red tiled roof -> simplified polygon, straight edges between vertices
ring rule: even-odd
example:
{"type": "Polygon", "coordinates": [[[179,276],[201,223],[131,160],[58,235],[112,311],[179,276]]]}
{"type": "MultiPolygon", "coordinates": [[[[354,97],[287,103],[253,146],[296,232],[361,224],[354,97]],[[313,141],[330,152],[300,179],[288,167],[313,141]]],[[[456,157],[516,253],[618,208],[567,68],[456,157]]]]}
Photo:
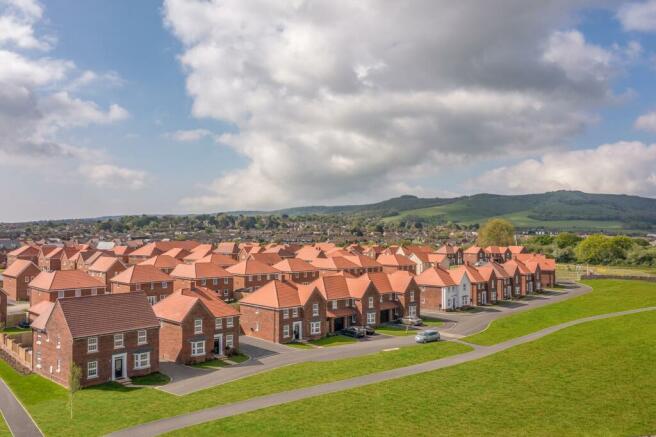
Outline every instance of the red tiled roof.
{"type": "Polygon", "coordinates": [[[316,287],[327,300],[344,299],[350,298],[350,293],[347,278],[341,275],[331,275],[329,276],[322,276],[308,285],[312,287],[316,287]]]}
{"type": "Polygon", "coordinates": [[[31,329],[45,330],[47,322],[55,306],[55,303],[48,301],[43,301],[38,304],[31,307],[28,310],[31,314],[38,315],[30,325],[31,329]]]}
{"type": "Polygon", "coordinates": [[[417,284],[421,286],[433,286],[438,287],[455,286],[456,284],[451,276],[449,272],[439,267],[431,267],[423,272],[415,278],[417,284]]]}
{"type": "Polygon", "coordinates": [[[119,258],[108,256],[101,256],[89,267],[89,271],[99,272],[106,273],[118,263],[125,268],[125,267],[119,258]]]}
{"type": "Polygon", "coordinates": [[[163,255],[157,255],[150,258],[139,263],[139,265],[149,265],[157,267],[158,269],[167,268],[173,269],[182,262],[178,259],[169,255],[161,254],[163,255]]]}
{"type": "Polygon", "coordinates": [[[162,254],[162,255],[171,257],[176,259],[181,260],[188,256],[191,252],[183,248],[173,248],[163,253],[162,254]]]}
{"type": "Polygon", "coordinates": [[[207,262],[208,263],[202,263],[198,262],[193,264],[179,264],[171,271],[170,276],[176,278],[194,279],[209,278],[217,278],[232,277],[232,274],[221,267],[215,264],[207,262]]]}
{"type": "Polygon", "coordinates": [[[381,264],[385,266],[415,266],[415,264],[412,260],[407,257],[403,255],[393,254],[382,254],[378,256],[377,261],[381,264]]]}
{"type": "Polygon", "coordinates": [[[370,257],[362,255],[351,255],[343,257],[349,261],[362,268],[382,268],[382,265],[374,259],[370,257]]]}
{"type": "Polygon", "coordinates": [[[448,271],[456,283],[461,283],[463,275],[466,275],[471,283],[477,284],[486,282],[485,277],[484,279],[476,267],[469,265],[460,265],[448,271]]]}
{"type": "Polygon", "coordinates": [[[307,262],[297,258],[289,258],[281,261],[273,265],[274,268],[282,272],[288,273],[305,272],[312,272],[317,271],[317,268],[307,262]]]}
{"type": "Polygon", "coordinates": [[[130,284],[154,282],[171,282],[172,278],[168,275],[164,273],[156,267],[151,265],[138,265],[140,264],[131,266],[111,279],[112,283],[130,284]]]}
{"type": "Polygon", "coordinates": [[[17,256],[21,255],[32,256],[37,256],[39,252],[39,250],[37,247],[29,245],[24,245],[8,253],[7,256],[17,256]]]}
{"type": "Polygon", "coordinates": [[[153,305],[153,310],[157,318],[178,322],[182,322],[187,316],[192,308],[198,303],[204,306],[215,318],[222,317],[231,317],[238,316],[239,312],[231,306],[225,303],[212,291],[201,287],[180,289],[153,305]]]}
{"type": "Polygon", "coordinates": [[[282,261],[282,257],[276,253],[253,253],[249,255],[249,259],[255,260],[266,264],[272,266],[281,261],[282,261]]]}
{"type": "Polygon", "coordinates": [[[229,254],[235,254],[239,252],[239,248],[236,242],[221,242],[217,244],[217,249],[214,250],[214,253],[229,254]]]}
{"type": "Polygon", "coordinates": [[[472,246],[464,250],[464,253],[469,254],[477,254],[483,249],[477,246],[472,246]]]}
{"type": "Polygon", "coordinates": [[[36,288],[42,290],[63,290],[70,289],[93,288],[104,288],[106,284],[99,279],[91,276],[84,272],[79,270],[67,270],[65,271],[41,272],[29,283],[29,287],[36,288]]]}
{"type": "Polygon", "coordinates": [[[296,252],[296,258],[303,259],[301,260],[309,261],[313,260],[317,258],[326,258],[325,252],[315,247],[309,246],[304,246],[296,252]]]}
{"type": "Polygon", "coordinates": [[[258,289],[254,292],[240,300],[240,305],[248,304],[272,308],[283,308],[298,307],[302,305],[298,290],[287,283],[282,282],[274,279],[258,289]]]}
{"type": "Polygon", "coordinates": [[[359,266],[356,264],[341,256],[335,256],[337,257],[321,258],[316,258],[309,263],[318,269],[329,270],[348,270],[357,269],[359,266]]]}
{"type": "Polygon", "coordinates": [[[247,259],[227,268],[226,270],[231,273],[235,275],[252,275],[263,274],[280,273],[278,270],[268,265],[261,262],[250,259],[247,259]]]}
{"type": "Polygon", "coordinates": [[[234,265],[238,263],[238,261],[234,259],[227,255],[218,253],[212,253],[197,261],[197,262],[201,263],[210,262],[224,268],[234,265]]]}
{"type": "Polygon", "coordinates": [[[120,293],[118,294],[104,294],[100,295],[58,299],[56,305],[60,306],[73,338],[77,338],[143,329],[159,327],[159,323],[144,293],[120,293]]]}
{"type": "Polygon", "coordinates": [[[446,244],[437,249],[436,253],[438,254],[451,255],[455,254],[461,249],[457,246],[453,246],[448,244],[446,244]]]}
{"type": "Polygon", "coordinates": [[[2,274],[2,276],[15,278],[26,270],[31,265],[38,270],[38,268],[32,261],[26,260],[18,259],[12,263],[7,268],[2,274]]]}

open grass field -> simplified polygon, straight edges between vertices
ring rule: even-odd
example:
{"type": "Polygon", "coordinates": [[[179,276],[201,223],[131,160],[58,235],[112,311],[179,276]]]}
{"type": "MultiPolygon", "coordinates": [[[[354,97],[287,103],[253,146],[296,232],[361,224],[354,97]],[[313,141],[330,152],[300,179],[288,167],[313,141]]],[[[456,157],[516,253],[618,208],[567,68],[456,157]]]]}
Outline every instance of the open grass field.
{"type": "Polygon", "coordinates": [[[553,325],[577,319],[595,315],[651,306],[656,306],[656,284],[643,281],[605,280],[592,280],[582,282],[592,287],[593,291],[587,294],[572,299],[504,317],[491,323],[487,330],[464,339],[469,342],[482,345],[489,345],[528,334],[553,325]]]}
{"type": "Polygon", "coordinates": [[[469,351],[470,347],[455,343],[441,342],[402,348],[392,351],[339,360],[322,362],[309,362],[283,367],[181,397],[150,388],[127,388],[117,384],[109,384],[82,390],[76,394],[74,404],[74,419],[70,421],[68,411],[68,392],[63,388],[35,374],[21,376],[0,359],[0,376],[11,388],[28,410],[42,430],[49,436],[100,436],[119,429],[162,418],[194,411],[212,406],[231,403],[255,397],[364,375],[433,360],[469,351]]]}
{"type": "Polygon", "coordinates": [[[560,280],[576,280],[580,279],[580,275],[589,273],[594,274],[628,276],[645,276],[656,277],[656,267],[630,266],[614,266],[592,265],[568,264],[559,264],[557,266],[557,278],[560,280]]]}
{"type": "Polygon", "coordinates": [[[291,403],[188,428],[171,434],[177,436],[210,436],[221,435],[240,436],[365,435],[388,436],[408,435],[419,436],[479,436],[494,435],[517,436],[619,436],[655,434],[656,428],[656,313],[649,312],[578,325],[483,359],[448,368],[291,403]]]}

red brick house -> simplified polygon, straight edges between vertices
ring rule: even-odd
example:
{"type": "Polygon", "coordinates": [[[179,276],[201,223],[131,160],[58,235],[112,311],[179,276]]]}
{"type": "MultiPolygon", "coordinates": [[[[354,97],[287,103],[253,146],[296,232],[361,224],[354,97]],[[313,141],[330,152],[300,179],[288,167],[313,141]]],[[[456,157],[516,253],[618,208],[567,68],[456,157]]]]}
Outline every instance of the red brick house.
{"type": "Polygon", "coordinates": [[[200,244],[191,251],[188,255],[183,258],[183,263],[191,264],[197,262],[201,259],[211,254],[214,248],[211,244],[200,244]]]}
{"type": "Polygon", "coordinates": [[[316,280],[319,276],[319,270],[309,263],[297,258],[287,258],[272,266],[280,272],[281,280],[283,281],[294,282],[300,284],[307,284],[316,280]]]}
{"type": "Polygon", "coordinates": [[[390,322],[404,316],[420,317],[420,298],[421,292],[414,276],[410,272],[402,271],[398,271],[391,273],[378,272],[365,274],[364,277],[372,281],[379,295],[379,313],[378,322],[383,323],[390,322]]]}
{"type": "MultiPolygon", "coordinates": [[[[486,282],[485,283],[485,290],[479,293],[478,300],[475,304],[480,305],[495,304],[500,293],[503,297],[503,278],[501,279],[497,278],[497,271],[491,267],[488,263],[477,267],[477,269],[486,282]]],[[[504,276],[507,276],[507,274],[504,269],[504,276]]]]}
{"type": "Polygon", "coordinates": [[[181,262],[183,262],[184,258],[191,254],[191,252],[183,248],[173,248],[163,253],[162,252],[162,256],[168,256],[176,259],[180,261],[181,262]]]}
{"type": "Polygon", "coordinates": [[[326,319],[329,332],[337,332],[353,324],[357,323],[357,312],[355,308],[355,300],[351,295],[347,278],[343,275],[326,275],[319,278],[307,286],[314,287],[318,289],[326,301],[326,319]]]}
{"type": "Polygon", "coordinates": [[[471,246],[463,251],[463,259],[465,264],[469,264],[473,265],[477,263],[485,262],[487,259],[486,254],[483,248],[476,246],[471,246]]]}
{"type": "Polygon", "coordinates": [[[178,265],[183,263],[180,260],[171,256],[163,254],[164,255],[157,255],[139,263],[141,265],[151,265],[157,268],[161,271],[166,274],[170,274],[173,269],[178,265]]]}
{"type": "Polygon", "coordinates": [[[137,264],[147,259],[157,255],[160,255],[174,248],[179,248],[191,251],[201,243],[190,240],[184,241],[163,241],[151,242],[136,249],[129,254],[129,264],[137,264]]]}
{"type": "Polygon", "coordinates": [[[99,295],[106,293],[106,286],[104,282],[97,278],[95,278],[80,270],[69,270],[65,271],[54,271],[50,272],[42,271],[28,284],[28,292],[31,307],[43,301],[55,302],[58,299],[68,297],[77,297],[99,295]]]}
{"type": "Polygon", "coordinates": [[[39,248],[35,246],[31,245],[24,245],[16,249],[7,253],[7,266],[9,266],[18,259],[30,261],[36,265],[38,265],[39,255],[39,248]]]}
{"type": "Polygon", "coordinates": [[[436,254],[444,255],[448,258],[451,265],[459,265],[463,264],[463,251],[460,247],[449,244],[445,244],[436,250],[436,254]]]}
{"type": "Polygon", "coordinates": [[[41,272],[37,266],[32,261],[23,259],[16,259],[2,274],[4,278],[2,285],[2,288],[9,298],[14,301],[26,301],[29,299],[28,288],[28,284],[41,272]]]}
{"type": "Polygon", "coordinates": [[[115,276],[110,280],[112,293],[120,293],[143,292],[145,293],[149,302],[153,304],[169,295],[173,292],[173,278],[163,273],[155,267],[150,265],[132,265],[122,272],[115,276]]]}
{"type": "Polygon", "coordinates": [[[107,289],[110,289],[110,280],[118,274],[127,268],[123,262],[119,258],[110,256],[101,256],[90,266],[88,267],[87,272],[90,276],[95,277],[104,282],[107,289]]]}
{"type": "Polygon", "coordinates": [[[383,272],[383,266],[374,259],[370,257],[361,254],[352,255],[346,256],[344,258],[356,265],[362,273],[383,272]]]}
{"type": "Polygon", "coordinates": [[[143,292],[142,293],[112,294],[58,299],[49,311],[43,312],[31,325],[33,332],[33,372],[67,387],[71,363],[75,363],[81,370],[81,386],[85,387],[150,374],[159,370],[159,323],[143,292]]]}
{"type": "Polygon", "coordinates": [[[237,260],[240,250],[238,244],[234,242],[219,242],[217,248],[212,253],[221,254],[230,257],[237,260]]]}
{"type": "Polygon", "coordinates": [[[486,254],[487,261],[494,261],[498,263],[502,263],[506,261],[511,259],[513,255],[511,251],[508,247],[500,246],[489,246],[484,249],[486,254]]]}
{"type": "Polygon", "coordinates": [[[460,292],[455,294],[451,303],[450,308],[455,309],[472,305],[479,305],[482,299],[489,301],[487,297],[487,281],[476,267],[465,263],[447,271],[450,275],[456,284],[456,286],[460,288],[460,292]]]}
{"type": "Polygon", "coordinates": [[[368,325],[373,327],[377,326],[380,322],[379,316],[380,312],[380,296],[373,282],[364,275],[357,278],[346,278],[350,294],[354,301],[354,305],[356,312],[354,319],[352,319],[352,324],[362,326],[368,325]]]}
{"type": "Polygon", "coordinates": [[[530,280],[531,274],[527,267],[520,261],[513,259],[505,262],[502,266],[510,278],[513,297],[518,297],[525,296],[528,282],[530,280]]]}
{"type": "Polygon", "coordinates": [[[377,257],[377,262],[383,266],[383,271],[385,272],[392,273],[398,270],[406,271],[416,273],[416,264],[410,259],[406,256],[397,254],[382,254],[377,257]]]}
{"type": "Polygon", "coordinates": [[[279,279],[280,272],[273,267],[258,261],[247,259],[225,269],[233,275],[234,291],[252,292],[272,280],[279,279]]]}
{"type": "Polygon", "coordinates": [[[305,245],[296,252],[296,258],[309,262],[315,259],[320,258],[327,258],[327,257],[324,251],[320,249],[313,246],[309,246],[305,245]]]}
{"type": "Polygon", "coordinates": [[[215,264],[211,263],[199,263],[192,264],[180,264],[172,271],[170,276],[174,279],[174,283],[175,289],[182,288],[204,287],[213,291],[215,295],[225,301],[230,301],[234,300],[234,287],[232,274],[215,264]]]}
{"type": "Polygon", "coordinates": [[[154,313],[160,321],[160,360],[187,364],[200,362],[212,359],[218,356],[228,355],[239,348],[239,338],[240,328],[238,311],[218,298],[213,290],[201,287],[194,287],[178,290],[153,306],[154,313]]]}
{"type": "Polygon", "coordinates": [[[419,274],[415,279],[420,289],[420,300],[423,310],[440,311],[457,308],[457,285],[448,271],[438,267],[432,267],[419,274]],[[451,304],[454,297],[456,298],[456,305],[451,304]]]}
{"type": "Polygon", "coordinates": [[[278,343],[286,343],[320,338],[326,335],[327,331],[326,322],[326,300],[318,289],[309,285],[296,288],[289,283],[273,280],[240,301],[240,323],[242,331],[245,335],[251,336],[278,343]]]}
{"type": "Polygon", "coordinates": [[[522,253],[515,256],[515,258],[528,266],[528,262],[534,262],[538,264],[540,268],[540,276],[539,280],[540,284],[540,289],[545,286],[550,287],[556,285],[556,263],[554,259],[547,258],[545,255],[539,254],[526,254],[522,253]]]}
{"type": "Polygon", "coordinates": [[[255,260],[271,266],[272,266],[282,261],[284,259],[276,253],[271,253],[264,252],[260,253],[250,254],[247,259],[255,260]]]}

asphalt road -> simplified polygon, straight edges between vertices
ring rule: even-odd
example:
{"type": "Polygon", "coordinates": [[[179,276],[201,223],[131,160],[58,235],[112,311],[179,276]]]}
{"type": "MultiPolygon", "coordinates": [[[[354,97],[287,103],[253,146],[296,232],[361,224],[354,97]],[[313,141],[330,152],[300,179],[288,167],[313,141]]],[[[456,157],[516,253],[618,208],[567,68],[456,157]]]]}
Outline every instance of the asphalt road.
{"type": "Polygon", "coordinates": [[[15,437],[38,437],[43,435],[33,420],[2,379],[0,379],[0,409],[10,430],[15,437]]]}

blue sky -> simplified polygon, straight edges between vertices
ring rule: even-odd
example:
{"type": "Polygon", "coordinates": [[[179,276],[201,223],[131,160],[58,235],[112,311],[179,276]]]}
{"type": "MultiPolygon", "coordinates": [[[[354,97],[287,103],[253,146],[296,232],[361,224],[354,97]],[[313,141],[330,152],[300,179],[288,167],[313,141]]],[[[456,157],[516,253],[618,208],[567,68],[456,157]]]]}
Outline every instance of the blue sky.
{"type": "Polygon", "coordinates": [[[656,86],[656,0],[629,2],[547,0],[538,6],[517,0],[503,0],[494,7],[467,0],[455,7],[440,1],[398,1],[394,9],[376,1],[294,2],[175,0],[62,1],[0,0],[0,84],[8,93],[0,95],[0,128],[6,135],[0,142],[0,179],[9,206],[0,210],[0,221],[148,213],[214,212],[239,209],[266,209],[309,204],[366,203],[399,195],[450,196],[480,192],[521,193],[565,189],[656,196],[656,86]]]}

